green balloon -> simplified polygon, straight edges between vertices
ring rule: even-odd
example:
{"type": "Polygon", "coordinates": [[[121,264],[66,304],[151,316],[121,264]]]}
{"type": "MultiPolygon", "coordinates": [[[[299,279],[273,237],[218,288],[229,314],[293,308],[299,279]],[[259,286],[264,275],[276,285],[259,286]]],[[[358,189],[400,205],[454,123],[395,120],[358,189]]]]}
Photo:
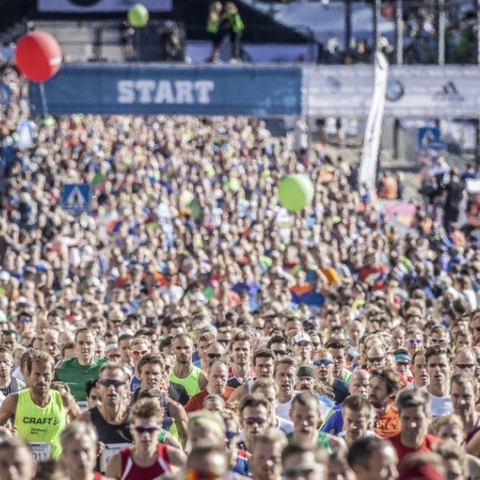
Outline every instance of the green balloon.
{"type": "Polygon", "coordinates": [[[297,212],[302,210],[312,202],[314,195],[314,187],[308,176],[301,174],[293,174],[285,177],[280,181],[278,191],[278,198],[281,205],[291,212],[297,212]]]}
{"type": "Polygon", "coordinates": [[[139,3],[131,7],[128,13],[128,19],[130,23],[133,27],[138,28],[144,27],[148,23],[149,17],[149,13],[146,7],[139,3]]]}

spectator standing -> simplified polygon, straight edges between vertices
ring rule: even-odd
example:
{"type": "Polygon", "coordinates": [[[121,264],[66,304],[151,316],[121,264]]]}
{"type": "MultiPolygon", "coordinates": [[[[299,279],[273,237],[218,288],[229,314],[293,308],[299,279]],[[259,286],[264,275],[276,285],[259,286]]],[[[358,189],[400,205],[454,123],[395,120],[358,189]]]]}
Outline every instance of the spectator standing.
{"type": "Polygon", "coordinates": [[[228,28],[228,32],[230,39],[232,47],[232,52],[231,63],[238,63],[241,59],[241,47],[240,43],[241,41],[242,33],[245,27],[238,10],[238,7],[232,2],[227,2],[225,6],[225,16],[228,28]]]}

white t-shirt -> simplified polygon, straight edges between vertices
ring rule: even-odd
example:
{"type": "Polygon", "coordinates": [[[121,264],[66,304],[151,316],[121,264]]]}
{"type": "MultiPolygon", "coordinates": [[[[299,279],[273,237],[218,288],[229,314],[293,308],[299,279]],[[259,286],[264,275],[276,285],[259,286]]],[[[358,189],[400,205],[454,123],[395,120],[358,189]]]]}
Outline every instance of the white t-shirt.
{"type": "Polygon", "coordinates": [[[299,392],[294,392],[294,394],[291,399],[284,403],[278,403],[275,412],[277,417],[290,421],[290,412],[293,399],[299,392]]]}
{"type": "Polygon", "coordinates": [[[431,394],[425,386],[420,390],[427,392],[430,398],[431,410],[433,419],[449,414],[453,412],[453,405],[450,396],[439,397],[431,394]]]}
{"type": "MultiPolygon", "coordinates": [[[[290,421],[291,421],[290,412],[293,399],[298,394],[302,392],[298,391],[295,391],[294,394],[290,400],[284,403],[278,403],[275,412],[277,417],[290,421]]],[[[332,407],[320,399],[318,399],[321,413],[323,418],[329,413],[332,407]]]]}

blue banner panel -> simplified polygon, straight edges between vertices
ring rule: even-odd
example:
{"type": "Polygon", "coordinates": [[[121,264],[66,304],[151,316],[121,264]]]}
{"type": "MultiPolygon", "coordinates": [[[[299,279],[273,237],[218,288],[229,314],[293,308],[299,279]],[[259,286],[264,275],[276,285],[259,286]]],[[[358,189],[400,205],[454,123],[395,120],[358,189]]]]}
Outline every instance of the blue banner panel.
{"type": "MultiPolygon", "coordinates": [[[[301,113],[301,102],[302,73],[300,68],[292,67],[246,66],[206,66],[148,65],[83,65],[67,64],[62,67],[57,75],[44,84],[46,105],[49,114],[69,114],[80,113],[103,114],[162,114],[217,115],[297,115],[301,113]]],[[[30,98],[32,110],[40,114],[44,113],[40,85],[31,83],[30,98]]]]}

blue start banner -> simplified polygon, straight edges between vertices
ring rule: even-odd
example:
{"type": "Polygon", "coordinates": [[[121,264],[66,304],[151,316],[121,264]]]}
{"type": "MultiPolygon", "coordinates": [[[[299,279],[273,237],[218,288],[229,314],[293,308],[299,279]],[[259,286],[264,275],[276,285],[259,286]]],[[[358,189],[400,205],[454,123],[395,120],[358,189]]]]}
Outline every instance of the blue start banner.
{"type": "Polygon", "coordinates": [[[39,84],[30,84],[30,100],[33,111],[43,114],[45,105],[49,114],[72,114],[76,113],[105,114],[159,114],[216,115],[297,115],[301,113],[302,72],[300,68],[293,67],[243,66],[219,66],[131,65],[83,65],[67,64],[62,67],[57,75],[44,84],[45,102],[42,102],[42,92],[39,84]]]}

